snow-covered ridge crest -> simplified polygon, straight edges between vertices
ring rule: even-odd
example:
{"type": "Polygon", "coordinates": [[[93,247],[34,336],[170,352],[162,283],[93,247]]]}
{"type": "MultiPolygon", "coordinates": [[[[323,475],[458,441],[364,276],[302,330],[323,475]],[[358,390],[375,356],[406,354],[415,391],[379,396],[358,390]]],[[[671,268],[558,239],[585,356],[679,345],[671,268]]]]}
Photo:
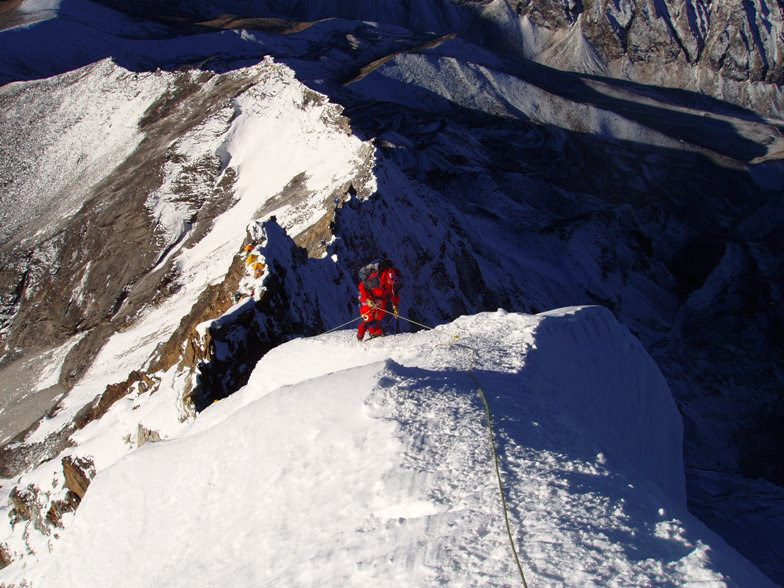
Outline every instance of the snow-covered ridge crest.
{"type": "Polygon", "coordinates": [[[258,363],[245,389],[204,411],[194,424],[169,441],[146,446],[97,475],[62,540],[36,567],[13,565],[0,572],[1,581],[63,586],[206,585],[221,583],[230,568],[233,583],[240,585],[417,585],[478,583],[499,586],[516,585],[516,573],[504,527],[484,417],[474,381],[479,381],[493,408],[513,532],[530,583],[554,582],[569,585],[683,585],[692,582],[765,586],[772,585],[750,564],[686,511],[682,492],[681,423],[665,381],[641,345],[603,308],[572,308],[536,316],[499,312],[467,316],[433,330],[357,344],[351,331],[298,340],[277,347],[258,363]]]}
{"type": "MultiPolygon", "coordinates": [[[[89,457],[95,471],[100,471],[147,439],[173,436],[185,427],[191,414],[186,396],[194,385],[197,359],[189,345],[199,343],[198,324],[221,316],[233,303],[244,260],[240,254],[249,223],[274,216],[293,235],[308,233],[303,239],[315,242],[329,238],[324,229],[314,230],[352,185],[363,194],[373,192],[373,146],[353,136],[342,118],[340,107],[298,82],[289,68],[268,58],[258,64],[222,74],[185,72],[149,74],[158,80],[158,93],[147,109],[138,112],[142,129],[166,127],[166,117],[200,117],[196,124],[173,136],[161,160],[161,179],[155,191],[141,195],[140,206],[149,216],[152,241],[149,273],[137,285],[164,275],[166,287],[139,308],[124,302],[129,318],[90,359],[91,367],[60,402],[56,411],[41,421],[13,450],[52,451],[54,459],[3,485],[3,499],[16,486],[20,498],[3,509],[3,514],[36,511],[40,516],[14,515],[14,524],[4,534],[5,557],[33,558],[48,551],[63,525],[67,526],[74,500],[63,474],[63,459],[89,457]]],[[[87,267],[75,277],[81,284],[101,273],[95,260],[85,260],[87,267]]],[[[47,373],[61,372],[66,353],[60,359],[47,373]]],[[[129,284],[127,300],[133,300],[135,284],[129,284]]],[[[84,68],[86,78],[95,73],[95,68],[84,68]]],[[[146,142],[151,160],[156,156],[146,142]]],[[[104,68],[122,68],[106,63],[104,68]]],[[[71,90],[79,92],[78,81],[71,90]]]]}
{"type": "MultiPolygon", "coordinates": [[[[148,205],[154,204],[153,215],[164,240],[158,247],[170,253],[176,272],[176,293],[157,307],[151,307],[144,311],[134,327],[114,336],[123,343],[107,345],[95,360],[90,371],[69,396],[56,416],[37,429],[29,441],[41,441],[73,418],[76,411],[95,396],[96,390],[89,382],[100,382],[111,371],[117,379],[124,369],[144,369],[152,359],[155,348],[173,332],[188,309],[207,286],[223,281],[246,236],[246,227],[263,208],[294,236],[312,224],[327,212],[326,206],[332,205],[327,196],[339,190],[367,166],[372,150],[336,124],[340,109],[297,81],[290,69],[267,58],[261,64],[225,75],[250,79],[249,87],[213,116],[173,144],[164,170],[167,174],[160,188],[148,198],[148,205]],[[188,217],[204,206],[189,189],[204,184],[204,177],[193,176],[201,160],[220,160],[222,171],[214,181],[219,184],[230,171],[234,177],[232,199],[201,238],[194,242],[184,241],[176,227],[184,225],[188,217]],[[280,195],[291,181],[301,174],[307,188],[271,208],[267,203],[280,195]],[[191,186],[185,191],[180,189],[185,182],[191,186]],[[187,192],[190,200],[183,200],[182,193],[187,192]],[[279,137],[287,137],[284,145],[279,142],[279,137]],[[171,250],[180,241],[180,250],[171,250]]],[[[218,85],[221,78],[214,78],[208,83],[218,85]]]]}

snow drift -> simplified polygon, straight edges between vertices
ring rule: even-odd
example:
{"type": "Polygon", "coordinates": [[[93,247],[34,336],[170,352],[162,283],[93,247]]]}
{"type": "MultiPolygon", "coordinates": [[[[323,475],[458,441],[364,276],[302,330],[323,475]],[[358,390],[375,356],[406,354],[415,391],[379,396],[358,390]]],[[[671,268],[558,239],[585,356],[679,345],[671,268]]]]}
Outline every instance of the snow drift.
{"type": "Polygon", "coordinates": [[[168,441],[145,446],[98,474],[62,541],[41,567],[25,570],[14,564],[0,573],[0,581],[30,580],[33,586],[220,585],[230,576],[233,585],[341,586],[392,585],[515,585],[519,582],[505,531],[478,383],[492,406],[514,538],[532,585],[682,585],[695,581],[764,586],[770,583],[750,564],[686,511],[681,450],[682,424],[664,378],[641,344],[602,307],[564,309],[535,316],[497,312],[464,317],[431,331],[400,335],[358,344],[350,331],[291,341],[272,350],[258,364],[245,388],[204,411],[190,428],[168,441]]]}

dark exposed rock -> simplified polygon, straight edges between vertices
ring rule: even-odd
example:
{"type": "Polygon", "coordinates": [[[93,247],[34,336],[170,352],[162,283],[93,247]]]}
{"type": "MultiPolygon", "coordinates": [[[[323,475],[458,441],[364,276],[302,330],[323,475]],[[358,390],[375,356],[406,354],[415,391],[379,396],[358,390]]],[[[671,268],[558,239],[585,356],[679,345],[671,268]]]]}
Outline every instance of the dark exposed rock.
{"type": "Polygon", "coordinates": [[[49,527],[46,523],[45,515],[41,511],[41,499],[39,489],[32,485],[27,486],[29,487],[20,490],[17,486],[13,488],[9,496],[9,504],[11,508],[9,516],[12,526],[24,521],[30,522],[36,530],[45,535],[49,535],[50,531],[49,527]]]}
{"type": "MultiPolygon", "coordinates": [[[[9,504],[10,508],[9,517],[12,525],[23,523],[30,523],[39,532],[45,535],[50,535],[53,528],[62,527],[62,518],[64,514],[75,511],[83,498],[95,473],[95,467],[91,458],[67,456],[62,461],[64,477],[64,485],[67,490],[63,499],[50,500],[50,495],[31,484],[21,490],[18,486],[11,489],[9,497],[9,504]]],[[[0,546],[0,566],[8,565],[11,560],[11,555],[4,546],[0,546]]]]}
{"type": "Polygon", "coordinates": [[[13,559],[12,555],[5,544],[0,544],[0,569],[4,568],[12,563],[13,559]]]}
{"type": "MultiPolygon", "coordinates": [[[[233,261],[224,280],[218,284],[208,286],[202,293],[187,315],[181,321],[178,327],[166,343],[158,350],[157,355],[151,366],[153,371],[166,370],[177,364],[179,369],[195,373],[198,366],[208,359],[211,341],[211,332],[207,333],[205,341],[197,329],[198,325],[221,316],[234,304],[234,296],[240,279],[244,272],[244,263],[239,254],[233,261]]],[[[185,405],[192,406],[194,392],[192,388],[185,391],[183,401],[185,405]]]]}
{"type": "Polygon", "coordinates": [[[66,456],[62,460],[65,487],[78,497],[79,502],[83,499],[86,492],[95,473],[95,467],[92,459],[85,457],[78,457],[66,456]]]}
{"type": "Polygon", "coordinates": [[[52,501],[49,509],[47,512],[46,521],[51,527],[63,528],[62,519],[65,514],[76,511],[80,503],[80,498],[74,493],[68,490],[65,499],[52,501]]]}
{"type": "MultiPolygon", "coordinates": [[[[299,333],[319,332],[320,322],[314,325],[298,321],[291,316],[290,289],[286,288],[285,278],[288,270],[278,263],[273,263],[271,275],[265,280],[265,293],[259,302],[249,299],[231,315],[222,315],[221,320],[209,327],[206,348],[208,352],[199,364],[199,375],[196,386],[192,393],[192,401],[197,411],[201,410],[213,401],[230,395],[246,383],[256,362],[269,350],[299,333]],[[217,353],[218,344],[227,347],[228,353],[217,353]]],[[[304,249],[298,249],[292,241],[291,246],[295,257],[301,263],[308,259],[304,249]]],[[[299,304],[306,305],[306,300],[300,299],[299,304]]]]}
{"type": "Polygon", "coordinates": [[[92,421],[99,419],[107,412],[116,401],[128,395],[135,385],[140,393],[148,392],[152,390],[158,385],[158,381],[145,374],[134,370],[124,382],[107,386],[103,394],[99,395],[93,402],[85,406],[77,415],[74,420],[74,425],[77,430],[83,428],[92,421]]]}

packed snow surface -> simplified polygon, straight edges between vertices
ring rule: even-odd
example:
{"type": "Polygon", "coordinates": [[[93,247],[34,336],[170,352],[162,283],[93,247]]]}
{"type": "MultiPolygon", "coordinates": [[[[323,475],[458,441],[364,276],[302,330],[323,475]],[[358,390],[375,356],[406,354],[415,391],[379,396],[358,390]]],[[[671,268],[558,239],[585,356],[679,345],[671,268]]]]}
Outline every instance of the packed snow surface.
{"type": "Polygon", "coordinates": [[[607,586],[678,585],[771,585],[755,568],[686,511],[681,450],[682,424],[665,380],[640,343],[602,307],[566,308],[536,316],[498,312],[466,317],[432,330],[357,343],[352,330],[295,340],[274,349],[259,362],[245,388],[201,413],[193,424],[160,443],[148,444],[99,473],[51,555],[25,569],[15,564],[0,573],[0,581],[28,580],[35,586],[331,586],[520,585],[505,529],[483,406],[477,391],[481,385],[492,408],[512,531],[530,585],[607,586]]]}

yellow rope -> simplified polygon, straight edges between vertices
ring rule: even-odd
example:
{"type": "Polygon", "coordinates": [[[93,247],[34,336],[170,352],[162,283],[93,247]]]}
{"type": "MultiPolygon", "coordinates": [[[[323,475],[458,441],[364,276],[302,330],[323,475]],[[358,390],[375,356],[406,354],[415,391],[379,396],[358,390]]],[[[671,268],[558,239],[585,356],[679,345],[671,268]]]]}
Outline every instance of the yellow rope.
{"type": "MultiPolygon", "coordinates": [[[[508,506],[506,500],[501,472],[500,459],[498,454],[494,436],[492,417],[490,407],[483,390],[478,380],[470,370],[468,374],[475,384],[477,388],[479,395],[483,403],[487,419],[488,434],[491,445],[499,491],[507,534],[516,565],[518,569],[523,588],[527,588],[527,584],[524,573],[513,538],[508,513],[508,506]]],[[[470,350],[475,353],[475,350],[470,350]]]]}
{"type": "MultiPolygon", "coordinates": [[[[501,471],[500,458],[498,454],[493,427],[492,414],[489,404],[479,381],[474,372],[474,366],[476,362],[477,351],[474,348],[464,344],[456,344],[459,346],[470,350],[472,354],[471,364],[467,373],[475,385],[484,407],[487,421],[487,428],[494,462],[496,477],[498,482],[499,492],[507,535],[509,542],[520,577],[523,588],[528,588],[523,569],[514,541],[509,518],[509,510],[506,498],[501,471]]],[[[399,317],[412,323],[433,331],[433,328],[413,321],[405,317],[399,317]]],[[[392,314],[385,310],[381,309],[388,314],[392,314]]],[[[455,336],[455,341],[459,338],[455,336]]]]}
{"type": "MultiPolygon", "coordinates": [[[[472,351],[471,365],[467,373],[475,385],[484,407],[487,421],[487,427],[493,458],[506,530],[509,542],[520,577],[523,588],[528,588],[523,569],[514,541],[509,518],[509,510],[506,498],[501,471],[500,458],[498,454],[493,427],[492,415],[490,407],[480,383],[474,373],[474,369],[477,353],[475,349],[462,343],[457,345],[472,351]]],[[[429,330],[433,330],[433,328],[410,319],[390,312],[380,307],[375,307],[383,312],[429,330]]],[[[355,319],[346,324],[350,324],[360,319],[355,319]]],[[[327,332],[337,329],[346,325],[342,325],[327,332]]]]}

